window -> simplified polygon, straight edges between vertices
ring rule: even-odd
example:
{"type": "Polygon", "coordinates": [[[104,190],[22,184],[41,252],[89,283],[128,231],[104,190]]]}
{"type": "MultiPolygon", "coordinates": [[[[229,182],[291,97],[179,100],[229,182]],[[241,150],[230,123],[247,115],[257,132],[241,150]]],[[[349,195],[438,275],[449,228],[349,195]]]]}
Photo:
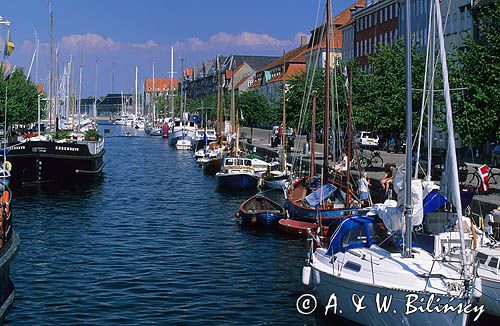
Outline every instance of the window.
{"type": "Polygon", "coordinates": [[[391,4],[389,7],[389,19],[392,19],[393,17],[393,13],[392,9],[393,11],[393,7],[391,4]]]}
{"type": "Polygon", "coordinates": [[[359,57],[359,42],[360,41],[356,42],[356,57],[359,57]]]}
{"type": "Polygon", "coordinates": [[[369,26],[367,27],[371,27],[372,25],[372,17],[371,13],[368,17],[368,24],[369,26]]]}
{"type": "Polygon", "coordinates": [[[372,52],[372,48],[371,39],[372,38],[368,39],[368,54],[371,54],[372,52]]]}
{"type": "Polygon", "coordinates": [[[383,44],[382,41],[383,35],[381,34],[380,33],[379,40],[379,45],[381,48],[383,44]]]}
{"type": "Polygon", "coordinates": [[[472,16],[470,10],[467,10],[467,29],[472,29],[472,16]]]}
{"type": "Polygon", "coordinates": [[[462,31],[466,30],[465,15],[465,8],[463,7],[461,8],[460,9],[460,23],[461,29],[462,31]]]}
{"type": "Polygon", "coordinates": [[[383,9],[379,10],[379,19],[380,17],[379,22],[380,23],[382,23],[383,14],[382,10],[383,9]]]}
{"type": "Polygon", "coordinates": [[[377,44],[377,39],[376,35],[373,39],[373,44],[374,50],[373,52],[375,53],[377,49],[376,42],[377,44]]]}
{"type": "Polygon", "coordinates": [[[342,239],[342,248],[344,251],[350,248],[363,247],[367,244],[367,237],[364,225],[360,225],[353,227],[342,239]]]}
{"type": "Polygon", "coordinates": [[[458,32],[458,26],[457,15],[456,11],[453,15],[453,19],[452,32],[454,33],[458,32]]]}
{"type": "Polygon", "coordinates": [[[387,42],[387,32],[385,32],[384,35],[384,43],[386,46],[387,42]]]}
{"type": "Polygon", "coordinates": [[[364,45],[365,54],[366,56],[368,52],[367,43],[368,43],[366,39],[365,38],[364,45]]]}
{"type": "Polygon", "coordinates": [[[394,34],[394,38],[396,41],[398,33],[398,29],[396,27],[394,34]]]}
{"type": "Polygon", "coordinates": [[[400,8],[396,7],[396,4],[395,7],[394,12],[395,10],[394,15],[396,17],[398,17],[398,12],[400,8]]]}
{"type": "Polygon", "coordinates": [[[387,13],[388,9],[386,6],[384,9],[384,22],[388,21],[387,20],[387,13]]]}
{"type": "Polygon", "coordinates": [[[392,48],[393,44],[393,31],[390,31],[389,34],[389,39],[390,45],[392,48]]]}
{"type": "Polygon", "coordinates": [[[498,258],[494,257],[492,258],[491,258],[488,264],[489,267],[497,268],[498,262],[498,258]]]}

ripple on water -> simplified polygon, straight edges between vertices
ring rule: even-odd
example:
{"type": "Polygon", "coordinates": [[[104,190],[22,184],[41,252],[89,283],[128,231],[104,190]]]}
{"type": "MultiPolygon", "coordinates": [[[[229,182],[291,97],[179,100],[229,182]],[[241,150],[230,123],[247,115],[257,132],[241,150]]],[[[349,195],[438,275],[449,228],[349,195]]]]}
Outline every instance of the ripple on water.
{"type": "MultiPolygon", "coordinates": [[[[12,276],[18,295],[6,322],[13,325],[124,324],[224,323],[233,324],[304,324],[304,320],[295,312],[295,301],[301,290],[300,273],[305,254],[304,242],[282,239],[272,234],[240,230],[233,221],[235,210],[250,193],[225,193],[216,191],[216,179],[204,175],[189,152],[176,152],[161,138],[137,137],[110,137],[106,139],[105,170],[103,177],[91,183],[76,186],[54,185],[26,188],[14,195],[15,226],[22,239],[20,251],[12,268],[12,276]]],[[[105,126],[112,129],[112,136],[123,134],[120,127],[105,126]]]]}

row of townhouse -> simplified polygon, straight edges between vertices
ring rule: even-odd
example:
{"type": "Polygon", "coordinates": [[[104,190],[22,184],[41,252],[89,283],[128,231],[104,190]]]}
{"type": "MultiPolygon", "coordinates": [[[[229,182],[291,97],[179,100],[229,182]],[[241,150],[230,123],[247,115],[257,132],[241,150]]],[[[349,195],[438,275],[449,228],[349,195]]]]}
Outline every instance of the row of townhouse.
{"type": "MultiPolygon", "coordinates": [[[[399,38],[405,35],[405,8],[406,0],[359,0],[333,17],[330,33],[330,49],[332,66],[340,59],[347,61],[357,60],[363,69],[370,70],[369,59],[382,46],[393,46],[399,38]]],[[[261,94],[274,101],[279,101],[285,83],[296,75],[304,72],[311,66],[324,67],[326,59],[326,42],[325,23],[310,31],[310,35],[301,37],[298,47],[286,52],[281,57],[267,56],[233,55],[219,58],[221,69],[221,86],[225,92],[234,88],[236,92],[251,91],[261,94]]],[[[470,0],[441,0],[441,6],[447,50],[451,52],[456,47],[462,47],[464,35],[472,32],[472,20],[470,0]]],[[[188,98],[196,99],[217,93],[217,65],[215,59],[205,61],[200,65],[184,71],[182,87],[188,98]]],[[[412,17],[411,30],[413,44],[421,49],[425,49],[427,45],[428,24],[430,7],[434,0],[410,0],[412,17]]]]}
{"type": "MultiPolygon", "coordinates": [[[[398,38],[404,36],[406,32],[405,10],[407,0],[366,0],[365,4],[354,5],[350,9],[350,20],[340,28],[343,36],[342,57],[344,61],[358,60],[362,68],[366,70],[370,68],[368,57],[374,54],[382,46],[393,46],[398,38]]],[[[442,0],[440,6],[443,24],[443,29],[447,51],[451,53],[457,48],[464,46],[464,36],[472,33],[473,26],[470,0],[442,0]]],[[[429,30],[428,25],[431,5],[435,0],[410,0],[412,44],[423,50],[427,47],[429,30]]]]}

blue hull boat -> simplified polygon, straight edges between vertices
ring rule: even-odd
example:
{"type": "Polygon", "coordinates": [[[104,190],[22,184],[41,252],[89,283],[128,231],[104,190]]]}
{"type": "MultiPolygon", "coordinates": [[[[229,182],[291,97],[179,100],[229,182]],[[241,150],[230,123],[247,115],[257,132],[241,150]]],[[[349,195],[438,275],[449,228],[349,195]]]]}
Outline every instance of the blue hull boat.
{"type": "Polygon", "coordinates": [[[256,189],[258,185],[260,178],[254,174],[249,172],[234,173],[223,173],[221,172],[216,174],[217,181],[219,187],[223,189],[234,190],[249,190],[256,189]]]}
{"type": "Polygon", "coordinates": [[[285,210],[282,206],[268,198],[258,194],[251,197],[241,204],[240,208],[236,215],[240,220],[243,225],[249,225],[265,227],[277,227],[279,220],[285,218],[285,210]]]}

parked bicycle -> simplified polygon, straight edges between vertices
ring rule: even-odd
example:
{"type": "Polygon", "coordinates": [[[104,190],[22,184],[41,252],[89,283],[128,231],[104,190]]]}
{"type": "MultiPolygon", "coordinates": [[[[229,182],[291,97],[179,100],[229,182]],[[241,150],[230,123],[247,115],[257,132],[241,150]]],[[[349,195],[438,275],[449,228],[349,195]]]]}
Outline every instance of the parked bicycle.
{"type": "MultiPolygon", "coordinates": [[[[473,169],[475,170],[471,171],[467,174],[466,183],[471,185],[476,189],[480,187],[481,185],[481,177],[478,172],[477,169],[473,169]]],[[[495,184],[499,184],[500,180],[500,173],[496,172],[493,172],[493,169],[490,169],[488,173],[488,177],[489,183],[490,185],[495,184]]]]}
{"type": "Polygon", "coordinates": [[[360,163],[363,168],[373,167],[377,168],[381,168],[384,166],[384,162],[382,157],[380,156],[380,152],[378,151],[372,151],[369,156],[364,154],[364,152],[361,152],[360,159],[360,163]]]}

